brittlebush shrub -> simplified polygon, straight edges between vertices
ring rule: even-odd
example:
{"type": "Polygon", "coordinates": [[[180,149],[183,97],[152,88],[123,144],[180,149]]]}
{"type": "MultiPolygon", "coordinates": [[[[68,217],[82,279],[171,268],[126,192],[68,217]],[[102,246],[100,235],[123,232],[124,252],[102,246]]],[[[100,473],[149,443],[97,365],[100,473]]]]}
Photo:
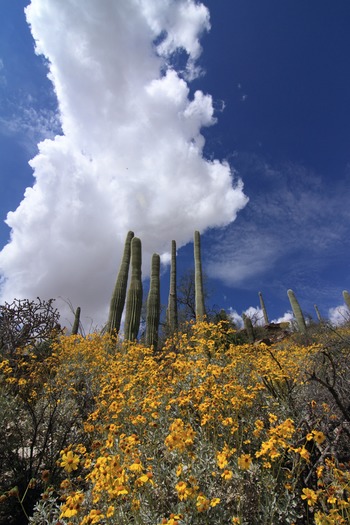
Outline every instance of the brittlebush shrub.
{"type": "MultiPolygon", "coordinates": [[[[96,523],[126,525],[130,523],[155,525],[223,524],[344,524],[349,522],[349,446],[342,440],[342,458],[338,456],[337,446],[348,429],[349,422],[342,410],[348,374],[343,370],[340,388],[327,377],[323,341],[309,345],[296,344],[290,339],[275,345],[233,345],[224,324],[197,323],[190,326],[189,330],[168,340],[159,354],[137,343],[117,343],[106,336],[95,335],[85,339],[74,336],[63,338],[54,348],[59,364],[55,377],[67,380],[64,387],[77,407],[71,420],[75,438],[62,448],[56,462],[64,477],[56,480],[44,491],[31,520],[32,524],[88,525],[96,523]]],[[[344,365],[347,348],[345,343],[341,350],[344,365]]]]}
{"type": "Polygon", "coordinates": [[[2,424],[0,428],[0,462],[1,466],[0,485],[0,522],[9,525],[26,523],[26,518],[32,511],[34,504],[45,488],[63,478],[62,471],[57,462],[60,456],[60,450],[69,444],[84,442],[89,438],[84,432],[83,423],[94,408],[94,398],[99,391],[99,378],[106,367],[100,346],[102,338],[91,337],[82,341],[77,337],[62,337],[46,345],[45,353],[30,345],[16,349],[10,356],[4,355],[0,364],[0,417],[2,424]]]}

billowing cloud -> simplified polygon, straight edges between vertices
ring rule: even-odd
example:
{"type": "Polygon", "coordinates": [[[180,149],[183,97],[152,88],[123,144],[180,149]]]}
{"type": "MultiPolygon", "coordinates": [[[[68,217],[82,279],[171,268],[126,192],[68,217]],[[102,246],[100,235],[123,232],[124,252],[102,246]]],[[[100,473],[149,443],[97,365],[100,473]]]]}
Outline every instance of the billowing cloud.
{"type": "Polygon", "coordinates": [[[334,307],[329,309],[328,316],[328,318],[330,322],[333,326],[341,326],[341,325],[349,322],[350,318],[350,313],[348,308],[344,305],[340,305],[336,307],[334,307]]]}
{"type": "Polygon", "coordinates": [[[3,277],[1,300],[24,297],[61,297],[81,306],[84,317],[91,317],[97,325],[104,321],[126,233],[131,229],[142,239],[145,274],[152,252],[166,253],[173,238],[180,246],[192,239],[193,231],[230,224],[247,202],[241,182],[234,179],[229,164],[216,160],[206,160],[203,156],[204,139],[200,129],[215,123],[212,97],[199,91],[192,93],[189,80],[199,72],[196,61],[201,52],[200,35],[210,27],[208,9],[193,0],[135,0],[107,2],[64,0],[33,0],[25,11],[39,53],[48,60],[49,73],[57,98],[62,134],[39,143],[39,153],[30,163],[34,171],[35,183],[26,192],[18,208],[8,214],[7,223],[11,229],[11,240],[0,253],[0,266],[3,277]]]}
{"type": "Polygon", "coordinates": [[[264,321],[264,317],[261,308],[257,307],[250,306],[244,311],[241,316],[237,311],[230,307],[228,311],[228,314],[230,318],[238,328],[243,328],[244,325],[243,314],[251,319],[253,326],[264,326],[265,322],[264,321]]]}
{"type": "Polygon", "coordinates": [[[283,314],[284,315],[272,321],[272,323],[282,323],[287,322],[291,324],[292,326],[294,323],[294,316],[292,312],[288,311],[283,314]]]}

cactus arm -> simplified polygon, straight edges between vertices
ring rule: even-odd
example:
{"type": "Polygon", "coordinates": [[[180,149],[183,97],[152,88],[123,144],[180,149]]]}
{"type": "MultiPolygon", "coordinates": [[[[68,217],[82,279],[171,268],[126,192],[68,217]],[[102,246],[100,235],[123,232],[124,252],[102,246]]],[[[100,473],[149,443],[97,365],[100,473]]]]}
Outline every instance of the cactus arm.
{"type": "Polygon", "coordinates": [[[205,309],[204,298],[203,281],[201,260],[200,237],[200,233],[197,231],[195,231],[194,236],[194,251],[195,273],[195,300],[196,318],[196,322],[204,319],[206,315],[205,309]]]}
{"type": "Polygon", "coordinates": [[[134,236],[134,232],[129,231],[126,237],[122,259],[119,271],[110,303],[109,316],[107,324],[107,332],[111,334],[116,332],[119,333],[122,315],[124,308],[126,296],[131,252],[131,241],[134,236]]]}
{"type": "Polygon", "coordinates": [[[269,321],[265,305],[263,297],[262,292],[260,292],[258,293],[260,302],[261,309],[263,313],[264,319],[264,321],[266,325],[269,324],[269,321]]]}
{"type": "Polygon", "coordinates": [[[315,303],[314,305],[315,311],[318,319],[321,324],[323,321],[323,320],[317,305],[315,303]]]}
{"type": "Polygon", "coordinates": [[[153,254],[152,259],[150,283],[150,287],[147,300],[146,330],[146,346],[153,346],[154,350],[157,350],[158,340],[158,335],[160,315],[160,256],[157,254],[153,254]]]}
{"type": "Polygon", "coordinates": [[[305,319],[299,304],[293,291],[293,290],[289,289],[287,292],[288,296],[293,312],[295,319],[296,319],[299,331],[304,334],[306,333],[306,326],[305,319]]]}
{"type": "Polygon", "coordinates": [[[244,313],[243,312],[242,317],[244,323],[244,327],[247,333],[249,343],[253,343],[255,339],[253,325],[251,319],[244,313]]]}
{"type": "Polygon", "coordinates": [[[73,325],[71,333],[71,335],[77,335],[78,333],[80,321],[80,317],[81,309],[80,307],[77,307],[75,314],[75,316],[73,325]]]}
{"type": "Polygon", "coordinates": [[[134,237],[131,242],[131,279],[127,297],[125,319],[125,340],[133,341],[137,339],[140,323],[142,304],[142,298],[143,294],[141,266],[142,266],[142,255],[141,242],[139,238],[134,237]]]}
{"type": "Polygon", "coordinates": [[[176,242],[177,241],[173,240],[171,250],[171,258],[170,279],[170,283],[168,303],[167,314],[167,323],[169,328],[172,333],[176,331],[178,327],[177,297],[176,280],[177,280],[176,257],[176,242]]]}

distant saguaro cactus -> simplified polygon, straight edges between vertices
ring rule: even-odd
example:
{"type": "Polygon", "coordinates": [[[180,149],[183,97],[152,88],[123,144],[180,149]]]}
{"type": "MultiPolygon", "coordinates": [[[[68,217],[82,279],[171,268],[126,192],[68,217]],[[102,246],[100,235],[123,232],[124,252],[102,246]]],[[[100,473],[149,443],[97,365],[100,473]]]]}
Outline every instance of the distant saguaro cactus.
{"type": "Polygon", "coordinates": [[[80,318],[81,308],[78,306],[75,312],[75,316],[73,326],[72,328],[71,335],[77,335],[78,333],[80,321],[80,318]]]}
{"type": "Polygon", "coordinates": [[[345,303],[349,310],[350,310],[350,295],[348,291],[346,290],[345,290],[342,292],[345,303]]]}
{"type": "Polygon", "coordinates": [[[253,343],[255,339],[253,325],[251,319],[244,313],[243,312],[242,317],[244,323],[244,327],[247,333],[249,343],[253,343]]]}
{"type": "Polygon", "coordinates": [[[262,292],[258,292],[260,303],[261,309],[263,313],[264,318],[264,322],[265,324],[269,324],[269,321],[265,305],[263,297],[262,292]]]}
{"type": "Polygon", "coordinates": [[[134,237],[131,242],[131,278],[130,285],[127,296],[125,320],[125,339],[131,341],[136,341],[139,329],[141,313],[143,292],[141,275],[142,253],[141,242],[139,238],[134,237]]]}
{"type": "Polygon", "coordinates": [[[315,311],[318,319],[321,324],[323,321],[323,320],[317,305],[315,303],[314,305],[315,311]]]}
{"type": "Polygon", "coordinates": [[[203,320],[206,314],[205,309],[204,297],[203,282],[202,269],[201,260],[200,237],[199,231],[195,231],[194,236],[194,251],[195,273],[195,303],[196,317],[196,321],[203,320]]]}
{"type": "Polygon", "coordinates": [[[169,296],[168,300],[167,317],[167,323],[169,328],[172,333],[176,331],[178,327],[177,297],[177,286],[176,282],[177,278],[176,267],[176,241],[172,239],[171,254],[170,281],[169,296]]]}
{"type": "Polygon", "coordinates": [[[299,331],[304,334],[306,333],[306,325],[305,321],[304,316],[294,293],[290,288],[287,292],[288,296],[293,312],[295,318],[298,326],[299,331]]]}
{"type": "Polygon", "coordinates": [[[110,303],[109,316],[107,324],[107,332],[111,334],[116,332],[119,333],[122,315],[124,308],[126,295],[130,261],[131,247],[131,241],[134,236],[133,232],[129,230],[125,242],[123,255],[119,271],[110,303]]]}
{"type": "Polygon", "coordinates": [[[156,350],[158,342],[158,334],[160,315],[160,256],[157,254],[153,254],[152,259],[150,282],[150,287],[147,300],[146,330],[146,345],[151,346],[156,350]]]}

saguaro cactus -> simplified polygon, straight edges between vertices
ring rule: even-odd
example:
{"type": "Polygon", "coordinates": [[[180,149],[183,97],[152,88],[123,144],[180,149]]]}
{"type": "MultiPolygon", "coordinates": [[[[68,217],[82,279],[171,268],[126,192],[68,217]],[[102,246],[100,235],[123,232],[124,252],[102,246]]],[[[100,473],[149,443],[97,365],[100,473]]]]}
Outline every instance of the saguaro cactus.
{"type": "Polygon", "coordinates": [[[178,327],[177,297],[176,280],[177,277],[176,272],[176,241],[172,239],[171,254],[170,281],[169,296],[168,300],[167,317],[167,323],[169,328],[172,333],[176,331],[178,327]]]}
{"type": "Polygon", "coordinates": [[[323,320],[318,307],[315,303],[314,305],[315,311],[318,319],[321,324],[323,321],[323,320]]]}
{"type": "Polygon", "coordinates": [[[130,285],[127,296],[125,320],[125,340],[134,341],[137,337],[139,329],[141,313],[143,292],[141,275],[142,255],[141,242],[139,238],[134,237],[131,242],[131,278],[130,285]]]}
{"type": "Polygon", "coordinates": [[[71,335],[76,335],[78,334],[80,319],[81,308],[78,306],[75,312],[75,316],[73,325],[71,333],[71,335]]]}
{"type": "Polygon", "coordinates": [[[248,341],[251,343],[253,343],[255,339],[253,325],[251,319],[244,313],[243,312],[242,317],[244,323],[244,327],[246,331],[248,337],[248,341]]]}
{"type": "Polygon", "coordinates": [[[194,236],[194,250],[195,272],[195,303],[196,317],[196,321],[203,320],[206,314],[205,310],[204,297],[203,285],[202,268],[201,261],[200,238],[200,233],[197,231],[195,231],[194,236]]]}
{"type": "Polygon", "coordinates": [[[269,324],[269,321],[265,305],[264,300],[262,294],[262,292],[258,292],[260,303],[261,309],[263,313],[264,318],[264,322],[266,325],[269,324]]]}
{"type": "Polygon", "coordinates": [[[306,333],[306,326],[305,319],[299,304],[293,291],[293,290],[289,289],[287,292],[288,296],[293,312],[295,319],[296,319],[299,331],[304,334],[306,333]]]}
{"type": "Polygon", "coordinates": [[[342,292],[345,303],[349,310],[350,310],[350,295],[348,291],[346,290],[345,290],[342,292]]]}
{"type": "Polygon", "coordinates": [[[110,303],[109,317],[107,324],[107,332],[110,333],[119,332],[123,310],[124,310],[129,270],[131,249],[131,241],[134,236],[134,232],[129,231],[126,238],[123,255],[119,271],[110,303]]]}
{"type": "Polygon", "coordinates": [[[158,342],[158,334],[160,315],[160,256],[157,254],[153,254],[152,259],[150,283],[150,287],[147,300],[146,330],[146,345],[151,346],[156,350],[158,342]]]}

